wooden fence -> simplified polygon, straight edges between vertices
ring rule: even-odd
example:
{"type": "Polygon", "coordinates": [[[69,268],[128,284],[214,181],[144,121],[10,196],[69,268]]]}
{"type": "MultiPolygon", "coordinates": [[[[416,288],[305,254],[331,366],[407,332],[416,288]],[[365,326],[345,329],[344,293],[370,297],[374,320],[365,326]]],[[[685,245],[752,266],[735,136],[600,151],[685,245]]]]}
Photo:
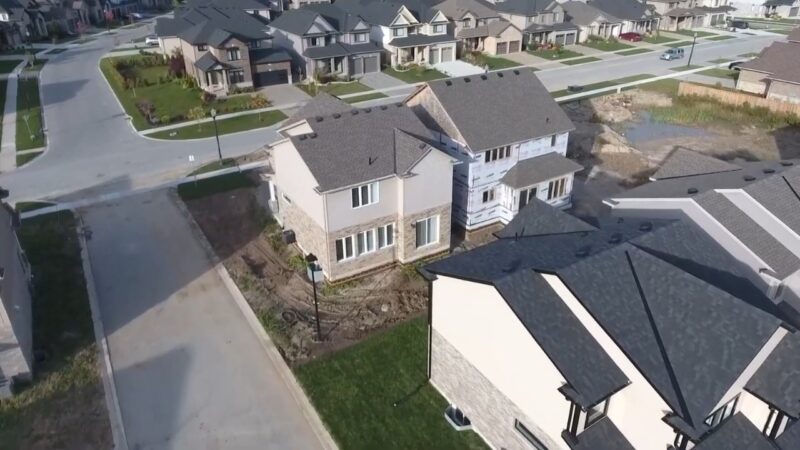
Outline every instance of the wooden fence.
{"type": "Polygon", "coordinates": [[[775,113],[793,114],[800,117],[800,103],[793,103],[770,99],[743,92],[716,88],[709,86],[700,85],[687,82],[680,82],[679,86],[678,95],[685,96],[698,96],[711,98],[722,103],[738,106],[748,105],[752,107],[761,107],[766,108],[775,113]]]}

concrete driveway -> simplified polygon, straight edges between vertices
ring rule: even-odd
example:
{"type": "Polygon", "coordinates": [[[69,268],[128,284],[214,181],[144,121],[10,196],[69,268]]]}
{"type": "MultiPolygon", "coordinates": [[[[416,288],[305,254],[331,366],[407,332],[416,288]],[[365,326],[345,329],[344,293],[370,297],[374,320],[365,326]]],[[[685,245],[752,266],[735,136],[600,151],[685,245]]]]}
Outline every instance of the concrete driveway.
{"type": "Polygon", "coordinates": [[[481,74],[485,73],[485,69],[460,60],[453,60],[455,61],[442,62],[434,65],[434,68],[439,71],[446,74],[451,77],[457,77],[481,74]]]}
{"type": "Polygon", "coordinates": [[[107,336],[122,418],[129,448],[139,450],[206,450],[319,449],[323,446],[306,414],[280,375],[280,362],[270,358],[194,236],[187,221],[165,191],[131,196],[116,203],[101,204],[80,212],[91,231],[88,247],[103,322],[107,336]]]}

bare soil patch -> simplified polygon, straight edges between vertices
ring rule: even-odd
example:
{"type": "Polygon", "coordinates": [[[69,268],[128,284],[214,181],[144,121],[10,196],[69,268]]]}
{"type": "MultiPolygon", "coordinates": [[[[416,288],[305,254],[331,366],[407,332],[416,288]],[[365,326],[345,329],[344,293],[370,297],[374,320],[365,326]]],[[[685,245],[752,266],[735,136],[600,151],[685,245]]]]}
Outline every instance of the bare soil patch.
{"type": "Polygon", "coordinates": [[[283,244],[280,237],[280,229],[263,206],[257,201],[257,188],[245,188],[209,196],[186,203],[190,211],[286,360],[293,366],[309,359],[345,347],[361,340],[373,332],[423,312],[426,307],[427,285],[412,266],[394,267],[354,280],[335,285],[319,283],[317,291],[323,342],[317,342],[315,335],[315,319],[312,284],[307,280],[303,257],[296,247],[283,244]]]}

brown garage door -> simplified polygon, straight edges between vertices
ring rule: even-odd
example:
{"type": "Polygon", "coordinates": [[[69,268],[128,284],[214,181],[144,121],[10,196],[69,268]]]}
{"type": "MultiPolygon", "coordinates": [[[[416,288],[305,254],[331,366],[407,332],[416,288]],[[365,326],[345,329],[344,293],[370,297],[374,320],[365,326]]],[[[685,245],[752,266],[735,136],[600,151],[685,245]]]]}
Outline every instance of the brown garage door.
{"type": "Polygon", "coordinates": [[[508,43],[506,42],[498,42],[496,46],[496,54],[500,55],[508,53],[508,43]]]}
{"type": "Polygon", "coordinates": [[[509,53],[513,53],[521,51],[521,41],[510,41],[509,44],[508,51],[509,53]]]}

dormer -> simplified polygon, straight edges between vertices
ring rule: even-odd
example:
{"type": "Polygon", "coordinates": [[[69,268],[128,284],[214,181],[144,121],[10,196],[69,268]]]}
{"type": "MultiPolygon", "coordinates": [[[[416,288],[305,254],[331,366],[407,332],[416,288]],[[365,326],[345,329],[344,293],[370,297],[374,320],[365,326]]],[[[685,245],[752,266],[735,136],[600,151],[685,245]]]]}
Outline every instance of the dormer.
{"type": "Polygon", "coordinates": [[[392,37],[405,37],[410,34],[414,34],[419,22],[415,16],[404,6],[401,6],[394,20],[391,22],[390,27],[392,30],[392,37]]]}
{"type": "Polygon", "coordinates": [[[441,11],[437,11],[436,13],[426,26],[425,34],[432,35],[439,35],[446,34],[449,21],[445,15],[441,11]]]}
{"type": "Polygon", "coordinates": [[[303,38],[307,47],[319,47],[327,45],[335,41],[332,35],[337,33],[336,29],[320,15],[317,15],[308,30],[303,34],[303,38]]]}

